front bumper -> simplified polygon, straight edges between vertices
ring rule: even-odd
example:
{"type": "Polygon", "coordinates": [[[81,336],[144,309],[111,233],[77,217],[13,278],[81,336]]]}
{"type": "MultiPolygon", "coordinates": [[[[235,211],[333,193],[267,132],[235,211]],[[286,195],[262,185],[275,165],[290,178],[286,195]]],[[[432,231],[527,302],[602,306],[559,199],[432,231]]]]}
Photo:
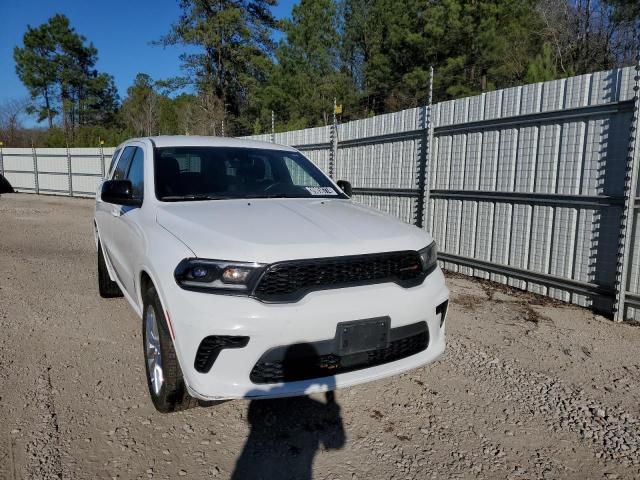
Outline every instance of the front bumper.
{"type": "Polygon", "coordinates": [[[294,304],[266,304],[252,298],[185,291],[173,283],[164,293],[178,357],[189,392],[192,396],[204,400],[217,400],[238,398],[281,397],[327,391],[382,378],[412,369],[435,360],[445,349],[444,326],[435,308],[448,300],[449,293],[440,269],[435,269],[420,286],[405,288],[392,283],[362,286],[313,292],[294,304]],[[273,384],[255,384],[250,379],[252,369],[267,350],[296,344],[321,342],[335,338],[337,323],[386,316],[391,318],[391,329],[426,321],[428,332],[428,345],[426,349],[414,355],[384,364],[319,378],[273,384]],[[250,338],[245,347],[221,350],[210,370],[204,373],[197,371],[194,364],[198,347],[204,338],[213,335],[250,338]]]}

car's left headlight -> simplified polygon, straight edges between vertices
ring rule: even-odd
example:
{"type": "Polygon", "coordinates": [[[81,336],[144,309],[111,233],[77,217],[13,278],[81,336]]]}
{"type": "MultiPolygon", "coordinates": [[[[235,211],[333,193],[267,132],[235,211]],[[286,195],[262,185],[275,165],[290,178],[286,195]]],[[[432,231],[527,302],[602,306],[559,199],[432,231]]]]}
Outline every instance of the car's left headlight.
{"type": "Polygon", "coordinates": [[[430,274],[437,266],[437,252],[436,245],[435,241],[428,246],[424,248],[419,251],[423,271],[425,275],[430,274]]]}
{"type": "Polygon", "coordinates": [[[265,265],[256,263],[238,262],[193,258],[189,258],[181,261],[175,270],[174,275],[176,281],[180,287],[189,290],[209,291],[213,293],[250,294],[260,275],[264,269],[265,265]]]}

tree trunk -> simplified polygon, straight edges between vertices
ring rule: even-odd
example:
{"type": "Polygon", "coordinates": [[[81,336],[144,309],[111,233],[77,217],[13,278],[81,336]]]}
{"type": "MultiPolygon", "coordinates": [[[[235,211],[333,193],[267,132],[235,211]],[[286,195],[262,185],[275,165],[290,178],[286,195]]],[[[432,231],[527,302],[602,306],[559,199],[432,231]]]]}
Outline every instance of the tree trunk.
{"type": "Polygon", "coordinates": [[[44,93],[45,105],[47,110],[48,126],[50,130],[53,126],[53,119],[52,112],[50,106],[50,102],[49,98],[48,89],[45,88],[44,93]]]}

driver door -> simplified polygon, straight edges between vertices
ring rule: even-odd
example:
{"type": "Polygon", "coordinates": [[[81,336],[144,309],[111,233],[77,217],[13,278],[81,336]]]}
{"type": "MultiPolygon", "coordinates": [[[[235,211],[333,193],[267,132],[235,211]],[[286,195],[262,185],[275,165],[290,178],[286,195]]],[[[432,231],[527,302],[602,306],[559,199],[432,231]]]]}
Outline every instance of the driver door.
{"type": "MultiPolygon", "coordinates": [[[[112,216],[112,225],[111,252],[113,265],[116,270],[120,281],[132,299],[136,299],[136,277],[137,265],[144,247],[143,245],[144,239],[140,223],[142,218],[141,213],[141,207],[122,206],[114,205],[112,216]]],[[[144,201],[144,149],[140,146],[128,147],[132,149],[130,162],[124,178],[132,182],[132,190],[134,198],[144,201]]]]}

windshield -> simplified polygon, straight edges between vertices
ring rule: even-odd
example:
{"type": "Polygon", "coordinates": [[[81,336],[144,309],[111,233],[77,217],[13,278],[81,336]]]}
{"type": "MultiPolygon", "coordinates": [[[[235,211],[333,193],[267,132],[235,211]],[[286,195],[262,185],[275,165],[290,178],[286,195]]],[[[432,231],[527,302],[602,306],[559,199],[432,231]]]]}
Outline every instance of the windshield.
{"type": "Polygon", "coordinates": [[[157,198],[162,201],[208,200],[243,198],[346,198],[343,193],[336,189],[325,175],[306,158],[297,152],[266,149],[227,147],[170,147],[156,149],[155,162],[155,185],[157,198]]]}

